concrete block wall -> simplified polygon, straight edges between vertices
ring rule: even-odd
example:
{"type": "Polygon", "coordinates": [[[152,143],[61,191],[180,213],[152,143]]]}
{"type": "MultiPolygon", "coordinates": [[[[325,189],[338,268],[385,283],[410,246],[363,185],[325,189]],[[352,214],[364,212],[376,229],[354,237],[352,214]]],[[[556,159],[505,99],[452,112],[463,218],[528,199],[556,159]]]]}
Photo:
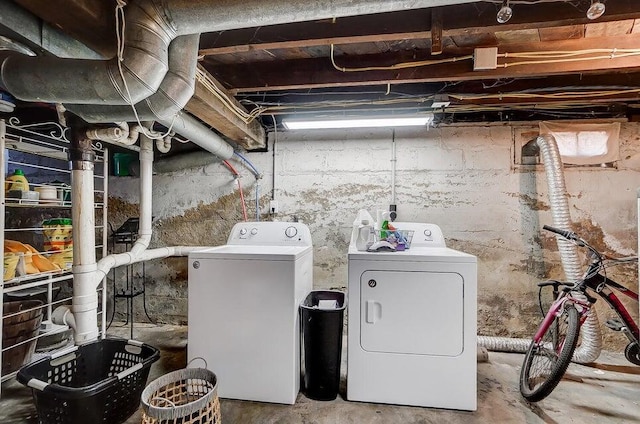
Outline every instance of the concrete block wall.
{"type": "MultiPolygon", "coordinates": [[[[281,132],[277,134],[275,158],[271,149],[275,136],[270,133],[269,152],[246,155],[263,174],[263,178],[258,181],[238,162],[250,220],[256,219],[255,190],[258,185],[259,219],[301,220],[310,226],[314,244],[314,287],[319,288],[345,288],[347,272],[346,253],[353,221],[359,209],[387,209],[391,201],[391,165],[392,137],[396,144],[396,200],[399,220],[437,223],[441,227],[449,246],[479,256],[478,327],[482,335],[529,336],[534,322],[539,321],[536,281],[542,278],[563,277],[553,238],[542,232],[542,225],[551,223],[544,168],[514,166],[515,149],[537,132],[537,125],[447,125],[428,129],[390,129],[281,132]],[[275,181],[274,195],[279,204],[280,214],[268,216],[268,204],[272,194],[274,169],[275,181]]],[[[242,219],[236,182],[221,163],[154,176],[153,213],[155,221],[154,245],[222,245],[233,224],[242,219]]],[[[639,169],[595,168],[567,168],[565,175],[574,227],[612,255],[633,254],[637,248],[636,190],[640,184],[639,169]]],[[[152,315],[164,322],[186,322],[186,259],[169,259],[150,263],[147,267],[151,290],[147,303],[152,315]]],[[[624,160],[640,153],[640,124],[623,123],[620,137],[621,155],[624,160]]],[[[137,204],[137,191],[131,189],[135,179],[113,177],[110,196],[117,206],[137,204]]],[[[621,278],[637,282],[637,269],[619,271],[621,278]]],[[[616,346],[625,342],[608,332],[606,342],[616,346]]]]}

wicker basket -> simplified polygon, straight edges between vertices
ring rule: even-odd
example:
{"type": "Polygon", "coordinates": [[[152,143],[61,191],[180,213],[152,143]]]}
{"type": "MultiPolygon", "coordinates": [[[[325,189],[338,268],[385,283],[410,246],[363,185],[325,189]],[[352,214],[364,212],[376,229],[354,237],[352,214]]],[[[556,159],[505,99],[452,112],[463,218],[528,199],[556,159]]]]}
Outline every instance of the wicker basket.
{"type": "Polygon", "coordinates": [[[217,379],[214,373],[205,368],[187,368],[169,373],[155,380],[146,387],[141,396],[143,413],[142,424],[221,424],[220,406],[217,394],[217,379]]]}

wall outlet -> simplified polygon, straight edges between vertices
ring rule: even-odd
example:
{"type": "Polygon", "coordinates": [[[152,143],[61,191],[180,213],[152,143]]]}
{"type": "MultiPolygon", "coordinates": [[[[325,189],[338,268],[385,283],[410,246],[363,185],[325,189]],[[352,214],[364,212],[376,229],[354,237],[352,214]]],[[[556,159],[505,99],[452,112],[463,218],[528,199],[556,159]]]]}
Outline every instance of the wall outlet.
{"type": "Polygon", "coordinates": [[[276,214],[279,212],[278,207],[278,202],[275,200],[271,200],[269,204],[269,214],[276,214]]]}

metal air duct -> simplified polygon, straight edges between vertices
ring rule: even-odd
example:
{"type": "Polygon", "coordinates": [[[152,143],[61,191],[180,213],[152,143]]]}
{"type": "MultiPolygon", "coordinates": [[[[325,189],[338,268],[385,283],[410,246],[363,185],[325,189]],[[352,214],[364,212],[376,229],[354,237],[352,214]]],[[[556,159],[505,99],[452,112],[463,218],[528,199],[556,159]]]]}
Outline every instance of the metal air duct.
{"type": "MultiPolygon", "coordinates": [[[[161,120],[170,119],[183,109],[195,91],[195,79],[199,42],[199,34],[193,34],[178,37],[170,43],[168,54],[168,70],[157,91],[153,94],[135,105],[139,121],[161,120]]],[[[131,105],[105,105],[65,104],[65,108],[90,123],[104,123],[130,121],[136,121],[131,105]]]]}

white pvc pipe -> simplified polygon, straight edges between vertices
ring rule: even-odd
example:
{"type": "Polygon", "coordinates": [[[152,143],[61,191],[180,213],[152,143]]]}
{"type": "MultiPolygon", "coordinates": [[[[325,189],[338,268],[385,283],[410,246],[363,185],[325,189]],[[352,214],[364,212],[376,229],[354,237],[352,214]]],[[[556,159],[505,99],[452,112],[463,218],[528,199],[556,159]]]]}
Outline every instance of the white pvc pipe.
{"type": "Polygon", "coordinates": [[[138,238],[129,252],[109,255],[103,258],[98,262],[96,272],[93,278],[94,290],[102,279],[114,268],[135,263],[172,256],[186,256],[192,251],[204,248],[200,246],[188,246],[166,247],[148,250],[152,232],[152,178],[153,156],[153,141],[141,134],[140,139],[140,205],[139,212],[140,216],[138,238]]]}
{"type": "Polygon", "coordinates": [[[93,284],[93,277],[96,271],[95,236],[94,183],[93,162],[82,162],[84,169],[74,169],[71,173],[72,190],[74,198],[72,207],[73,237],[74,242],[73,251],[73,286],[72,309],[76,326],[74,334],[76,345],[84,344],[95,340],[98,336],[97,314],[98,302],[96,289],[97,285],[93,284]]]}
{"type": "Polygon", "coordinates": [[[157,139],[156,142],[156,147],[160,153],[167,153],[170,151],[171,147],[172,137],[169,135],[163,139],[157,139]]]}
{"type": "Polygon", "coordinates": [[[153,141],[143,134],[140,134],[140,152],[139,156],[140,164],[140,193],[138,238],[131,250],[132,255],[136,256],[141,252],[147,249],[151,240],[152,230],[152,190],[153,158],[153,141]]]}

